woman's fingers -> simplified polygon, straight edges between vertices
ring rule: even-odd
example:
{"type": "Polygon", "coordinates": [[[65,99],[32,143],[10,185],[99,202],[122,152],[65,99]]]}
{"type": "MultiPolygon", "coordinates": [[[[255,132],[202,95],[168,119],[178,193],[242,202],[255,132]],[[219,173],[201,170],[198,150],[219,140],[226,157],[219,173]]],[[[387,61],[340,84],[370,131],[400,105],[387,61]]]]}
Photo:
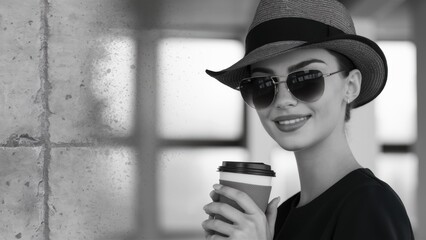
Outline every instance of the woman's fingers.
{"type": "Polygon", "coordinates": [[[209,195],[210,195],[210,199],[211,198],[213,202],[218,202],[219,200],[219,194],[218,194],[213,190],[212,190],[209,195]]]}
{"type": "MultiPolygon", "coordinates": [[[[214,233],[214,231],[208,229],[204,229],[206,232],[206,238],[207,236],[208,235],[213,235],[214,233]]],[[[209,215],[208,220],[210,220],[214,219],[214,216],[213,215],[209,215]]]]}
{"type": "Polygon", "coordinates": [[[208,214],[213,216],[218,214],[222,216],[232,222],[239,222],[243,217],[243,213],[231,206],[225,203],[216,202],[212,202],[204,206],[204,211],[208,214]]]}
{"type": "Polygon", "coordinates": [[[209,240],[228,240],[229,238],[224,237],[217,235],[206,235],[206,239],[209,240]]]}
{"type": "Polygon", "coordinates": [[[208,231],[209,235],[214,235],[209,233],[213,233],[212,232],[212,231],[221,233],[230,236],[233,231],[233,225],[229,224],[218,219],[207,219],[209,220],[205,220],[202,224],[202,226],[207,233],[208,231]]]}
{"type": "Polygon", "coordinates": [[[268,223],[270,232],[273,233],[275,228],[275,224],[277,215],[277,211],[278,205],[280,201],[280,197],[276,197],[278,198],[274,198],[268,205],[266,211],[266,216],[268,223]]]}
{"type": "Polygon", "coordinates": [[[213,185],[215,192],[228,198],[234,201],[248,214],[253,214],[258,213],[260,209],[259,208],[255,202],[244,192],[233,188],[218,184],[213,185]]]}
{"type": "Polygon", "coordinates": [[[239,236],[238,239],[272,239],[273,235],[277,213],[277,208],[280,200],[279,197],[272,200],[268,205],[265,213],[261,210],[249,195],[237,189],[219,184],[214,184],[214,191],[209,194],[213,201],[205,206],[204,207],[205,212],[209,215],[209,219],[203,222],[202,225],[206,233],[206,239],[217,240],[234,239],[234,237],[239,236]],[[233,200],[240,208],[234,208],[233,200]],[[230,236],[229,238],[223,237],[222,234],[230,236]],[[221,198],[221,202],[219,202],[219,195],[221,198]],[[221,218],[214,217],[214,220],[212,216],[217,216],[221,218]],[[231,222],[226,221],[224,218],[225,218],[231,222]]]}

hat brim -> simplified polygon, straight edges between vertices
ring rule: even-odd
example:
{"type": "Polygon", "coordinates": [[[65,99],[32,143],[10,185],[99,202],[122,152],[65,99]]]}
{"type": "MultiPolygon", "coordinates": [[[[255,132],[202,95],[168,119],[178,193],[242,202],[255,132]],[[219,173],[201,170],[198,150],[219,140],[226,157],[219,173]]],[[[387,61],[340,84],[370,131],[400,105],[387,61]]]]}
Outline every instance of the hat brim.
{"type": "Polygon", "coordinates": [[[357,69],[359,69],[362,75],[362,81],[360,94],[352,103],[354,108],[362,106],[366,104],[378,96],[385,86],[387,78],[387,64],[385,56],[379,46],[374,42],[367,38],[357,35],[346,34],[331,38],[319,42],[286,41],[267,44],[252,51],[237,62],[231,66],[223,70],[215,72],[215,71],[206,70],[207,74],[228,86],[235,89],[239,86],[240,80],[250,76],[249,65],[298,49],[321,48],[335,51],[344,55],[351,60],[357,69]]]}

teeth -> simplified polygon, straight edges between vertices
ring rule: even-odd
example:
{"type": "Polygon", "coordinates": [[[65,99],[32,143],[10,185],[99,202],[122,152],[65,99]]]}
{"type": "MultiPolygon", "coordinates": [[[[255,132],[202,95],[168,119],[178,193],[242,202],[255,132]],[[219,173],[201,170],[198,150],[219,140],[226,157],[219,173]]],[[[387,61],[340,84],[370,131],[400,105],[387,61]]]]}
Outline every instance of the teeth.
{"type": "Polygon", "coordinates": [[[307,119],[307,117],[303,117],[301,118],[293,119],[291,120],[279,121],[279,124],[288,125],[297,123],[301,121],[303,121],[307,119]]]}

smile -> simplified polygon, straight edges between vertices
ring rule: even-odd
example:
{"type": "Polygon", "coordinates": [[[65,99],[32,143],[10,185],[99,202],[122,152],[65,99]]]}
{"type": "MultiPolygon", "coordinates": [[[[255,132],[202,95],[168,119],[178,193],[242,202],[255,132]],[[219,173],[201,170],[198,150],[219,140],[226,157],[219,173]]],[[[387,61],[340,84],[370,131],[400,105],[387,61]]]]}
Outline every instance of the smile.
{"type": "Polygon", "coordinates": [[[289,125],[297,123],[308,119],[308,117],[306,116],[304,117],[303,117],[295,119],[290,120],[280,121],[277,123],[284,125],[289,125]]]}
{"type": "Polygon", "coordinates": [[[278,129],[283,132],[292,132],[297,130],[304,126],[311,116],[309,115],[305,115],[307,116],[299,116],[287,117],[277,118],[274,122],[278,129]]]}

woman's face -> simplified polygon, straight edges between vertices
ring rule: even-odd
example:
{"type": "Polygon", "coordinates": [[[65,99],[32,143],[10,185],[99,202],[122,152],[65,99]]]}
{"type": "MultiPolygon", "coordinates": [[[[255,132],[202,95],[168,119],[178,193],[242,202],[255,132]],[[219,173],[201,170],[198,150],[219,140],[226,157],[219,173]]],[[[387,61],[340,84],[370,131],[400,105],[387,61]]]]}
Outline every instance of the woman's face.
{"type": "MultiPolygon", "coordinates": [[[[256,110],[264,127],[271,137],[283,148],[290,151],[297,151],[311,147],[324,141],[332,136],[340,136],[344,135],[345,96],[346,89],[345,84],[346,82],[341,74],[335,74],[325,78],[325,87],[324,92],[320,99],[315,102],[311,103],[302,102],[293,97],[287,89],[286,84],[278,84],[278,92],[274,101],[271,105],[264,109],[256,110]]],[[[292,72],[303,70],[319,70],[325,74],[335,72],[339,70],[337,59],[327,51],[323,49],[303,49],[294,51],[251,65],[252,76],[276,75],[285,76],[292,72]]]]}

